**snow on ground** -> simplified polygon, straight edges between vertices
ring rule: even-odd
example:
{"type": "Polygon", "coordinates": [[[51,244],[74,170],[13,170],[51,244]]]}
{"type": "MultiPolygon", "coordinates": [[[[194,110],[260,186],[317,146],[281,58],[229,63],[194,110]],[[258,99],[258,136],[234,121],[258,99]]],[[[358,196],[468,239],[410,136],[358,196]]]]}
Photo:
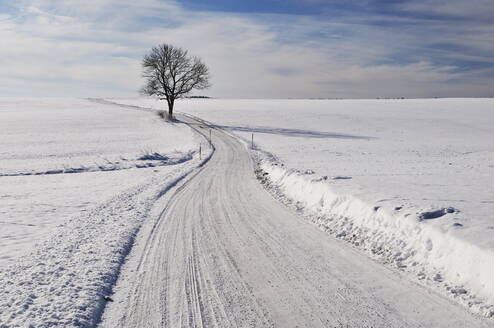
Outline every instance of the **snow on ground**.
{"type": "MultiPolygon", "coordinates": [[[[274,160],[262,154],[261,177],[284,200],[289,202],[325,230],[358,246],[367,250],[374,256],[412,273],[424,283],[441,288],[453,297],[478,312],[488,316],[494,314],[494,189],[494,99],[357,100],[219,100],[190,99],[178,102],[176,110],[195,115],[217,124],[250,142],[253,133],[256,146],[274,155],[274,160]]],[[[153,108],[163,108],[163,104],[150,99],[126,99],[119,102],[153,108]]]]}
{"type": "Polygon", "coordinates": [[[55,99],[7,99],[0,100],[0,176],[71,173],[90,171],[102,171],[143,166],[150,160],[167,160],[159,157],[152,158],[148,155],[182,153],[188,152],[195,147],[193,136],[189,129],[182,125],[171,125],[166,129],[159,129],[159,118],[155,115],[146,115],[141,111],[83,100],[55,99]],[[178,134],[183,135],[179,143],[172,139],[178,134]]]}
{"type": "Polygon", "coordinates": [[[162,166],[190,159],[197,145],[194,136],[188,127],[175,124],[165,126],[156,115],[82,100],[70,99],[7,99],[0,100],[0,223],[2,227],[0,234],[0,265],[10,263],[30,249],[35,242],[43,238],[49,231],[72,215],[85,211],[122,190],[135,186],[152,176],[153,170],[140,168],[162,166]]]}
{"type": "Polygon", "coordinates": [[[87,100],[65,99],[12,99],[0,99],[0,287],[0,327],[92,326],[97,321],[123,261],[142,222],[156,218],[158,214],[152,212],[155,205],[166,196],[166,191],[201,162],[196,154],[199,139],[188,126],[178,123],[164,123],[156,114],[87,100]]]}

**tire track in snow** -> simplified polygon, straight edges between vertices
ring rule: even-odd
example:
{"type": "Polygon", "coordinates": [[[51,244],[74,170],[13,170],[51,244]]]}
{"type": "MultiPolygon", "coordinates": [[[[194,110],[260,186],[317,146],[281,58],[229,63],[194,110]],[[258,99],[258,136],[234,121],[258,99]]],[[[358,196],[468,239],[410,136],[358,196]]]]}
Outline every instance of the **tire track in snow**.
{"type": "MultiPolygon", "coordinates": [[[[132,286],[130,293],[119,300],[114,311],[109,307],[101,326],[106,327],[328,327],[350,326],[356,327],[488,327],[488,321],[474,316],[449,300],[405,279],[400,273],[384,267],[352,249],[345,244],[328,236],[281,205],[264,190],[254,176],[252,162],[245,148],[235,139],[222,131],[212,128],[216,150],[211,159],[205,166],[177,189],[143,247],[138,266],[125,283],[132,286]]],[[[192,118],[184,118],[185,122],[197,124],[192,118]]]]}

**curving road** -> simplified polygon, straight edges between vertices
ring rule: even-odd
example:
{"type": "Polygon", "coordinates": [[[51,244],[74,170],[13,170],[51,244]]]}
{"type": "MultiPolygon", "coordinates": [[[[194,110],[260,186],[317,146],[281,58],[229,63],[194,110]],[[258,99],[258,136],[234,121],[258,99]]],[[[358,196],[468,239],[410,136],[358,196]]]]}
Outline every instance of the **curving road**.
{"type": "Polygon", "coordinates": [[[404,279],[400,274],[378,264],[296,216],[267,193],[253,175],[253,164],[244,146],[234,138],[219,130],[213,130],[213,140],[216,150],[209,162],[193,177],[179,187],[165,208],[157,224],[143,244],[136,268],[128,280],[128,297],[118,301],[119,310],[103,317],[102,327],[449,327],[488,327],[489,320],[475,317],[445,298],[404,279]]]}

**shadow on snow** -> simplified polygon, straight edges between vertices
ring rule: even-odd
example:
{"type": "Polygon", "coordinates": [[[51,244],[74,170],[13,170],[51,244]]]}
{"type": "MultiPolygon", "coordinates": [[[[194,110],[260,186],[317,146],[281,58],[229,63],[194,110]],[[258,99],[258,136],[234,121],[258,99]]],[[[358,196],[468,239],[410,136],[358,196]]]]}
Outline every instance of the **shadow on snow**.
{"type": "Polygon", "coordinates": [[[218,125],[214,126],[223,129],[241,132],[261,133],[268,134],[273,134],[286,136],[293,137],[316,138],[326,138],[349,139],[362,139],[367,140],[374,139],[374,137],[353,135],[328,132],[316,131],[299,129],[281,128],[268,127],[258,126],[236,126],[218,125]]]}

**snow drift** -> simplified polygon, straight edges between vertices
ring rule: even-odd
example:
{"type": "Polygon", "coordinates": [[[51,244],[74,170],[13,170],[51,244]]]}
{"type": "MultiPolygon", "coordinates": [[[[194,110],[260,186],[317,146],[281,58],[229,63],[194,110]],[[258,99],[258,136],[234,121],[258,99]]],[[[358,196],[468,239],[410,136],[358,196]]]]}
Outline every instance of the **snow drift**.
{"type": "Polygon", "coordinates": [[[456,209],[448,208],[411,215],[402,208],[390,209],[369,204],[351,195],[337,194],[327,182],[327,177],[315,178],[310,174],[305,174],[295,170],[288,170],[281,164],[266,160],[261,162],[257,174],[261,181],[286,202],[290,203],[298,210],[309,216],[320,228],[361,248],[401,269],[415,273],[419,279],[423,279],[443,284],[451,294],[480,314],[490,317],[494,315],[494,252],[489,249],[482,249],[450,234],[456,226],[452,226],[449,231],[433,224],[432,220],[445,215],[453,215],[456,209]]]}

